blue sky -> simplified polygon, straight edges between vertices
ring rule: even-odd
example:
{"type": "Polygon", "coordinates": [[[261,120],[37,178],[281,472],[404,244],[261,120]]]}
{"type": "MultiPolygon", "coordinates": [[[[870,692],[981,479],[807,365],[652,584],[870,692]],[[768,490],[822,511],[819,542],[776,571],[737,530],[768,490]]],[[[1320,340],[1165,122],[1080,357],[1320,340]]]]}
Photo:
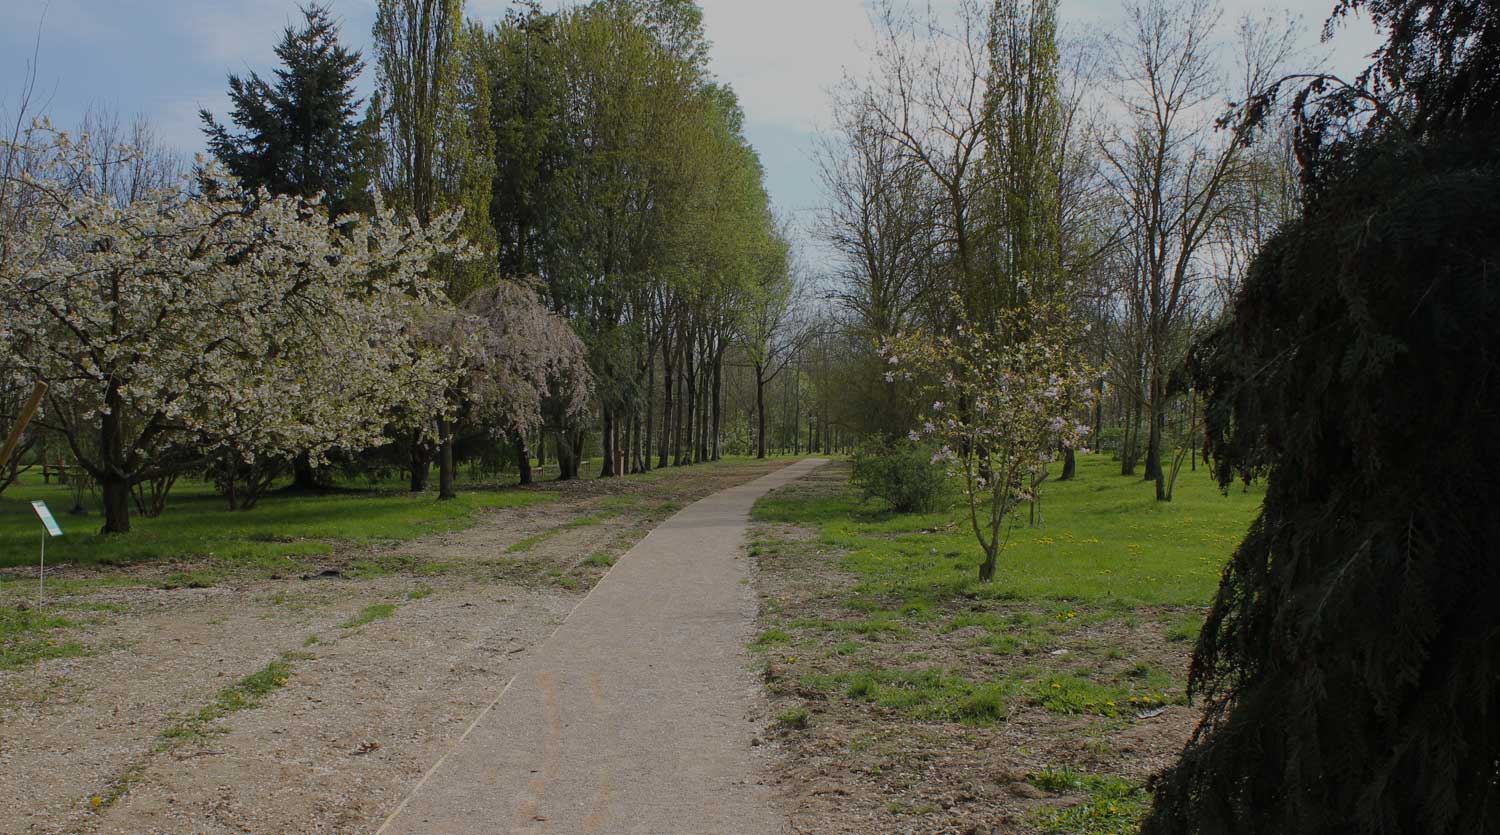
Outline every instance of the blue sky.
{"type": "MultiPolygon", "coordinates": [[[[0,113],[13,109],[25,67],[38,43],[38,95],[59,127],[74,127],[88,105],[104,105],[126,118],[144,113],[167,142],[189,155],[203,148],[197,110],[204,106],[222,117],[227,110],[226,74],[269,71],[274,61],[273,47],[282,28],[297,17],[297,0],[0,0],[0,113]]],[[[827,91],[847,71],[858,73],[866,64],[860,47],[872,39],[864,0],[700,0],[713,50],[713,71],[737,90],[747,112],[747,133],[765,162],[769,189],[779,210],[806,225],[822,199],[811,154],[816,128],[827,123],[827,91]]],[[[1317,50],[1316,32],[1333,0],[1296,0],[1271,6],[1249,0],[1225,0],[1226,17],[1286,8],[1307,23],[1306,48],[1317,50]]],[[[1062,0],[1061,14],[1067,25],[1107,28],[1120,16],[1118,0],[1062,0]]],[[[367,45],[375,0],[332,0],[333,13],[342,20],[345,42],[362,48],[367,45]]],[[[1335,41],[1330,64],[1342,73],[1357,69],[1375,40],[1368,27],[1359,24],[1335,41]]],[[[499,20],[507,0],[468,0],[468,15],[484,21],[499,20]]],[[[814,266],[825,257],[809,240],[804,247],[814,266]]],[[[367,69],[362,86],[367,91],[373,72],[367,69]]]]}

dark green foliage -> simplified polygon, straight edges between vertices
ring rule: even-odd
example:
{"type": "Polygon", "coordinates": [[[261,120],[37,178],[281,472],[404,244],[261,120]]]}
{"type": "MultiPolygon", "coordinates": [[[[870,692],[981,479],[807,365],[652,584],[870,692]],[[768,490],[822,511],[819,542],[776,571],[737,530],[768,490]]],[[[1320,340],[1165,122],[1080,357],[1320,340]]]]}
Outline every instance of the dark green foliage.
{"type": "Polygon", "coordinates": [[[252,72],[246,77],[229,75],[229,92],[233,107],[230,118],[241,132],[233,133],[206,110],[200,111],[209,149],[228,171],[252,187],[264,187],[272,193],[311,196],[321,192],[334,214],[357,207],[367,177],[364,164],[364,140],[356,115],[359,104],[352,88],[364,65],[358,52],[350,52],[338,43],[339,31],[327,8],[315,4],[302,8],[306,26],[299,30],[287,27],[275,51],[283,66],[275,70],[276,80],[270,83],[252,72]]]}
{"type": "Polygon", "coordinates": [[[1262,514],[1231,560],[1197,646],[1190,685],[1205,700],[1206,716],[1178,765],[1161,778],[1145,833],[1479,833],[1500,831],[1500,564],[1493,549],[1500,540],[1500,434],[1500,368],[1500,159],[1491,132],[1499,71],[1493,3],[1379,2],[1369,7],[1402,24],[1378,64],[1383,115],[1355,134],[1322,130],[1340,121],[1324,111],[1303,116],[1301,141],[1316,159],[1304,218],[1287,226],[1260,252],[1229,320],[1194,349],[1198,385],[1208,393],[1209,441],[1220,483],[1264,474],[1268,486],[1262,514]],[[1450,25],[1457,14],[1479,28],[1426,31],[1422,25],[1450,25]]]}
{"type": "Polygon", "coordinates": [[[950,492],[949,480],[941,467],[932,463],[932,451],[911,442],[899,442],[887,445],[866,446],[857,451],[854,457],[851,482],[863,492],[865,498],[877,497],[886,500],[898,513],[923,513],[937,510],[950,492]]]}

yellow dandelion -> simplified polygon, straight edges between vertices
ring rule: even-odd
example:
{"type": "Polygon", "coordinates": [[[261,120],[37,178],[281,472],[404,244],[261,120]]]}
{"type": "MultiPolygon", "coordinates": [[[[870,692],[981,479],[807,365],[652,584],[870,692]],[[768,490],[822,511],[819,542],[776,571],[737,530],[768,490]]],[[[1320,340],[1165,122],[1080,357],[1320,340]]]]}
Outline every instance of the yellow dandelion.
{"type": "Polygon", "coordinates": [[[96,808],[101,807],[104,802],[102,796],[95,795],[90,798],[90,805],[96,808]]]}

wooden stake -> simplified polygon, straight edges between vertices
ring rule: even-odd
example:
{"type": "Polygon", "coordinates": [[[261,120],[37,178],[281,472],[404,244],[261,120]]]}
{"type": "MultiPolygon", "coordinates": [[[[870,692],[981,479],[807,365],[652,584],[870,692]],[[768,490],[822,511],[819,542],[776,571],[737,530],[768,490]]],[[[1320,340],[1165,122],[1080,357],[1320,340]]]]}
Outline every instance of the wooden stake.
{"type": "Polygon", "coordinates": [[[3,448],[0,452],[0,470],[8,465],[13,452],[18,443],[23,432],[39,406],[42,398],[49,387],[45,382],[36,382],[31,397],[22,411],[3,448]]]}

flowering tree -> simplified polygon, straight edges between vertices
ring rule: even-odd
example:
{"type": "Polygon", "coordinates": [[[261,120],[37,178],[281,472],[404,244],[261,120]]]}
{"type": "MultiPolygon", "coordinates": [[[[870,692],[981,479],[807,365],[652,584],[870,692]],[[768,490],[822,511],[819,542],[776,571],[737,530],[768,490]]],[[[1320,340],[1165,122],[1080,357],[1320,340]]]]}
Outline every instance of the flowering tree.
{"type": "Polygon", "coordinates": [[[924,405],[911,438],[939,445],[933,461],[943,463],[951,477],[963,479],[972,528],[986,556],[978,574],[982,583],[991,581],[1008,534],[1008,520],[1018,505],[1033,499],[1037,478],[1060,449],[1078,444],[1087,429],[1071,417],[1088,399],[1088,375],[1077,354],[1077,328],[1063,317],[1041,308],[1001,312],[994,330],[979,330],[965,323],[951,336],[935,336],[920,332],[901,335],[883,346],[882,353],[889,365],[886,381],[905,380],[914,384],[924,405]]]}
{"type": "Polygon", "coordinates": [[[8,230],[0,263],[0,320],[6,322],[5,359],[24,374],[51,384],[41,423],[64,438],[81,465],[99,482],[105,506],[105,532],[129,531],[129,489],[137,483],[219,460],[252,466],[307,450],[316,460],[334,446],[358,448],[383,442],[382,429],[393,414],[419,411],[417,400],[441,390],[442,364],[407,335],[413,310],[442,303],[426,265],[436,256],[456,252],[456,217],[443,216],[422,227],[402,222],[380,206],[371,218],[330,217],[317,201],[247,191],[207,169],[200,194],[177,188],[147,188],[125,199],[89,187],[87,174],[96,163],[90,145],[42,127],[12,144],[39,161],[7,183],[28,196],[26,221],[8,230]]]}
{"type": "Polygon", "coordinates": [[[459,417],[483,425],[494,437],[515,443],[523,483],[529,483],[529,455],[524,438],[541,424],[544,404],[550,396],[557,399],[555,412],[572,419],[586,413],[592,386],[586,347],[567,321],[544,306],[529,282],[504,280],[472,293],[460,308],[441,308],[422,317],[416,330],[421,343],[432,348],[445,367],[446,388],[434,399],[441,407],[435,416],[418,422],[415,433],[438,442],[443,461],[439,499],[452,498],[455,494],[451,479],[453,442],[459,417]]]}
{"type": "Polygon", "coordinates": [[[586,347],[565,319],[549,311],[529,284],[506,280],[471,295],[462,308],[476,325],[474,356],[467,389],[479,417],[490,423],[497,434],[526,435],[542,424],[544,399],[554,395],[559,400],[557,412],[567,418],[581,417],[588,409],[591,380],[586,347]]]}

